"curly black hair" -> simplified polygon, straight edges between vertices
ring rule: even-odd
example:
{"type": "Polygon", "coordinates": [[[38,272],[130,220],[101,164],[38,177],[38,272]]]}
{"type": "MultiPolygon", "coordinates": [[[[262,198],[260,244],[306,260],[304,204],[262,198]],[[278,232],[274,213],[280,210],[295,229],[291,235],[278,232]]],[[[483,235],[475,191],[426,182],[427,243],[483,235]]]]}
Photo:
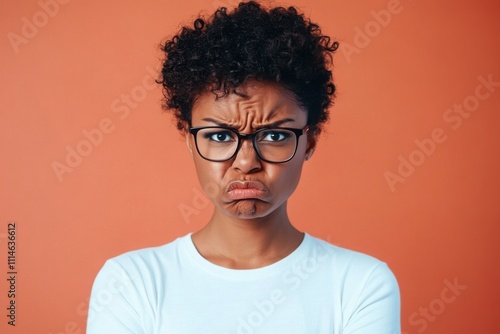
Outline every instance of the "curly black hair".
{"type": "Polygon", "coordinates": [[[323,35],[319,26],[307,19],[293,7],[278,7],[266,10],[258,2],[240,2],[238,7],[230,12],[224,7],[219,8],[208,20],[198,17],[192,25],[183,27],[173,38],[162,45],[162,50],[165,55],[158,83],[162,84],[164,97],[163,109],[174,111],[178,129],[184,133],[191,125],[191,110],[196,97],[209,87],[218,98],[231,93],[248,79],[279,83],[294,93],[297,100],[308,113],[308,125],[317,134],[321,131],[321,127],[328,119],[328,109],[332,103],[335,91],[331,72],[328,68],[332,63],[332,54],[338,47],[338,43],[323,35]]]}

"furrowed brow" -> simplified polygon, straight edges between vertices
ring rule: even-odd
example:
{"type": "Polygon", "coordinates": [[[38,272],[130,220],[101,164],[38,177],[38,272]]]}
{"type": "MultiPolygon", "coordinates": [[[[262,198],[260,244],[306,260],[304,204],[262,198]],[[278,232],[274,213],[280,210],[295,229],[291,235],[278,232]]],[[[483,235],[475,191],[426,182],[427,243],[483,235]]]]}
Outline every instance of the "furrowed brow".
{"type": "MultiPolygon", "coordinates": [[[[257,126],[256,129],[267,128],[273,128],[278,127],[283,124],[290,122],[294,122],[295,120],[291,118],[286,118],[274,122],[257,126]]],[[[209,117],[201,119],[204,121],[210,122],[216,124],[217,126],[233,128],[234,127],[229,124],[225,123],[209,117]]]]}
{"type": "Polygon", "coordinates": [[[204,121],[210,122],[222,127],[232,127],[228,124],[223,122],[221,122],[215,119],[209,117],[201,119],[204,121]]]}

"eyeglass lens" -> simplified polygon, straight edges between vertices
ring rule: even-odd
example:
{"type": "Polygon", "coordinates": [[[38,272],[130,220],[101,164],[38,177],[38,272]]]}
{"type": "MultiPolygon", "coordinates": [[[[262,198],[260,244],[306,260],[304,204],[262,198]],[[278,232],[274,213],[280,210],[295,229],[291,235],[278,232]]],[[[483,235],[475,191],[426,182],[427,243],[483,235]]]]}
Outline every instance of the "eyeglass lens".
{"type": "MultiPolygon", "coordinates": [[[[291,158],[295,151],[297,142],[296,134],[290,130],[277,128],[273,129],[266,129],[258,130],[255,134],[254,144],[258,154],[262,159],[273,162],[282,162],[291,158]]],[[[196,141],[199,152],[205,159],[217,161],[222,161],[230,159],[238,150],[239,142],[238,134],[236,132],[226,128],[217,128],[213,127],[209,128],[200,129],[197,133],[196,141]]]]}

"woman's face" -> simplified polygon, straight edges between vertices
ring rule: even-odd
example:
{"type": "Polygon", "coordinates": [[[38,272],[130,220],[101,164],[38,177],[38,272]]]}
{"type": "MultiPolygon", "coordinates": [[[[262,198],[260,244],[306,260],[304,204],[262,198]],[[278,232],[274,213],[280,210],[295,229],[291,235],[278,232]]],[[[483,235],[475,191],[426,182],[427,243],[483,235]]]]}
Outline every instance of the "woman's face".
{"type": "MultiPolygon", "coordinates": [[[[316,141],[314,136],[307,133],[299,137],[296,154],[290,161],[283,163],[270,163],[259,159],[251,140],[243,140],[240,149],[232,159],[222,162],[212,162],[201,157],[196,149],[193,135],[188,134],[186,138],[187,144],[193,158],[201,186],[213,202],[218,213],[231,218],[244,219],[264,218],[279,208],[286,209],[286,201],[295,189],[299,181],[304,160],[312,154],[316,141]]],[[[217,126],[223,125],[234,129],[239,133],[250,134],[263,127],[281,127],[301,129],[305,127],[307,122],[307,112],[302,109],[291,92],[276,84],[253,81],[249,81],[236,89],[238,94],[231,94],[219,99],[210,91],[201,94],[195,102],[192,111],[192,127],[217,126]]]]}

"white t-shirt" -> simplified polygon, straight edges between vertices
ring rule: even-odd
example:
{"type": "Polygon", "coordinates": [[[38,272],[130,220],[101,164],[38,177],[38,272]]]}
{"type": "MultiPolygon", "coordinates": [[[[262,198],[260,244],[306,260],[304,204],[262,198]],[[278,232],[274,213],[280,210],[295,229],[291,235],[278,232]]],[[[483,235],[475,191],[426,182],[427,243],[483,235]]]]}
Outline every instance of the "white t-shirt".
{"type": "Polygon", "coordinates": [[[133,251],[108,260],[97,276],[91,294],[87,334],[261,334],[400,334],[400,301],[398,285],[394,276],[385,263],[366,255],[335,246],[306,234],[300,246],[286,258],[262,268],[238,270],[225,268],[211,263],[198,253],[189,234],[163,246],[133,251]]]}

